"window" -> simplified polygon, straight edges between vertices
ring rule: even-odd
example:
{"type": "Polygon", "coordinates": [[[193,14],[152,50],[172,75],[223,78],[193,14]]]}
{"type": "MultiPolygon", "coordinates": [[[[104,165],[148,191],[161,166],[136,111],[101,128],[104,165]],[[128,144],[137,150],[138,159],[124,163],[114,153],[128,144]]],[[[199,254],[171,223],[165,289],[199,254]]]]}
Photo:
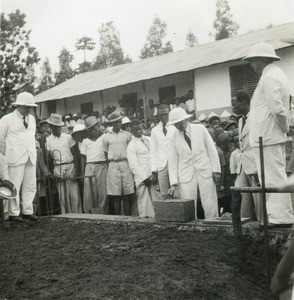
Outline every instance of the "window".
{"type": "Polygon", "coordinates": [[[124,94],[122,95],[122,99],[126,108],[131,108],[135,109],[137,104],[137,93],[130,93],[128,94],[124,94]]]}
{"type": "Polygon", "coordinates": [[[231,94],[233,95],[236,91],[241,90],[246,90],[249,94],[251,97],[258,83],[260,76],[256,73],[255,72],[250,65],[251,64],[245,64],[247,65],[242,65],[230,67],[229,72],[230,72],[231,88],[231,94]]]}
{"type": "Polygon", "coordinates": [[[52,101],[48,101],[47,104],[48,112],[50,116],[51,114],[52,113],[56,113],[56,100],[50,100],[52,101]]]}
{"type": "Polygon", "coordinates": [[[176,90],[175,85],[172,86],[162,87],[158,89],[159,95],[159,102],[161,103],[165,101],[163,100],[169,100],[169,101],[174,99],[176,95],[176,90]]]}
{"type": "Polygon", "coordinates": [[[93,102],[87,102],[85,103],[81,103],[80,107],[81,109],[81,113],[83,113],[89,115],[93,113],[93,102]]]}

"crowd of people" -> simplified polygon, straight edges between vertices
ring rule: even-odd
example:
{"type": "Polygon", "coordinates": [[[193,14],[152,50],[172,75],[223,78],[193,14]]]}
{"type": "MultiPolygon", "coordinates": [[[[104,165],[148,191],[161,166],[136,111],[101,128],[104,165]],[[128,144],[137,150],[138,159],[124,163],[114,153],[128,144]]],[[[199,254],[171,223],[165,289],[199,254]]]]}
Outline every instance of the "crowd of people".
{"type": "MultiPolygon", "coordinates": [[[[38,120],[36,127],[35,119],[30,113],[30,109],[36,106],[33,95],[25,92],[20,94],[13,104],[16,108],[13,112],[4,116],[0,121],[0,139],[2,158],[7,163],[7,171],[4,177],[13,181],[18,191],[17,198],[6,203],[10,220],[35,219],[34,201],[36,194],[39,199],[37,209],[43,213],[48,209],[62,213],[89,213],[139,215],[143,217],[154,217],[153,200],[173,197],[179,199],[195,199],[195,216],[212,219],[226,212],[231,212],[232,206],[240,206],[241,215],[263,223],[260,194],[243,194],[230,192],[230,187],[258,186],[260,177],[257,136],[263,136],[266,161],[266,183],[271,184],[281,180],[286,181],[286,167],[283,163],[285,154],[280,147],[286,142],[289,126],[286,115],[286,104],[284,98],[289,97],[289,91],[284,89],[280,98],[273,94],[265,94],[260,87],[262,80],[251,99],[248,93],[242,89],[232,96],[232,109],[235,115],[231,115],[229,121],[222,121],[219,116],[215,115],[201,122],[195,119],[195,104],[193,91],[189,91],[185,97],[176,97],[172,103],[165,102],[155,106],[152,98],[145,109],[147,113],[147,124],[141,114],[143,107],[142,101],[138,101],[133,116],[123,100],[119,100],[119,108],[108,106],[102,115],[95,111],[91,115],[79,114],[70,114],[62,116],[54,113],[47,119],[38,120]],[[274,100],[266,105],[267,97],[273,96],[274,100]],[[268,121],[267,127],[261,125],[268,121]],[[48,206],[48,198],[52,200],[48,206]],[[20,193],[22,202],[20,207],[20,193]]],[[[268,221],[273,224],[293,224],[293,211],[290,194],[268,195],[268,221]]],[[[253,55],[247,57],[257,72],[269,69],[270,76],[283,76],[281,70],[271,63],[277,59],[274,50],[269,49],[270,56],[266,56],[262,61],[264,68],[260,67],[261,63],[256,63],[257,58],[253,55]]],[[[282,82],[286,84],[286,79],[282,77],[282,82]]]]}

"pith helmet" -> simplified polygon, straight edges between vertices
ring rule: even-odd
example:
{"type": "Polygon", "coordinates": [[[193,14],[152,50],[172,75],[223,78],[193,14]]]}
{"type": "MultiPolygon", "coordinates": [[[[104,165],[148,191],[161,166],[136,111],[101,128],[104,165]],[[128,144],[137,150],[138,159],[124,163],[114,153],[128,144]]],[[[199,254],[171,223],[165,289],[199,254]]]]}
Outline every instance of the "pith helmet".
{"type": "Polygon", "coordinates": [[[257,57],[261,57],[270,58],[273,60],[281,60],[281,58],[280,57],[276,55],[274,48],[269,44],[263,43],[258,43],[254,45],[253,45],[249,51],[249,53],[242,59],[246,60],[250,60],[257,57]]]}
{"type": "Polygon", "coordinates": [[[12,182],[8,180],[0,180],[0,199],[12,199],[16,197],[17,192],[16,188],[12,182]]]}
{"type": "Polygon", "coordinates": [[[187,114],[183,108],[178,107],[173,109],[169,112],[169,120],[167,124],[167,125],[171,125],[180,122],[193,116],[192,114],[187,114]]]}
{"type": "Polygon", "coordinates": [[[34,96],[30,93],[26,92],[21,92],[23,93],[18,94],[16,100],[12,105],[17,106],[15,105],[23,106],[36,107],[38,106],[35,102],[34,96]]]}

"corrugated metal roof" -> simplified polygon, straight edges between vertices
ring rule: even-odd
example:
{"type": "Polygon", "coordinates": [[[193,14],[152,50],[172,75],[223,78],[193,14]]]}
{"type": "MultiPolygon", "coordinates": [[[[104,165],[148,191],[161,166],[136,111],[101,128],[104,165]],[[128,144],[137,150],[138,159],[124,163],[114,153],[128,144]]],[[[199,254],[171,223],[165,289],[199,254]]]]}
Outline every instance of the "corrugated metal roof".
{"type": "Polygon", "coordinates": [[[258,42],[266,42],[272,45],[276,50],[292,46],[283,39],[294,39],[294,22],[289,23],[277,26],[267,29],[248,33],[230,38],[217,41],[176,52],[150,58],[135,62],[96,71],[84,73],[76,76],[36,96],[36,102],[42,102],[52,100],[61,99],[107,89],[127,84],[187,71],[225,62],[240,59],[245,56],[252,45],[258,42]]]}

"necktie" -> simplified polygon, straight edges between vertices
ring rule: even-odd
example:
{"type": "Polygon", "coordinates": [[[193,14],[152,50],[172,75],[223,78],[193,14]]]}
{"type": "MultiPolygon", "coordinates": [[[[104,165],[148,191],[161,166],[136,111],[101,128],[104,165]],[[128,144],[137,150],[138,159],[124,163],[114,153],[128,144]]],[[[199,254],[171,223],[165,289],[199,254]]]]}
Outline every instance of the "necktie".
{"type": "Polygon", "coordinates": [[[23,123],[26,129],[28,128],[28,123],[26,122],[26,118],[27,117],[23,116],[23,123]]]}
{"type": "Polygon", "coordinates": [[[163,125],[163,132],[166,137],[167,131],[165,125],[163,125]]]}
{"type": "Polygon", "coordinates": [[[191,142],[191,141],[186,132],[184,130],[184,136],[185,140],[192,151],[191,142]]]}
{"type": "Polygon", "coordinates": [[[147,148],[149,150],[150,150],[149,143],[149,142],[142,137],[141,139],[143,143],[147,148]]]}
{"type": "Polygon", "coordinates": [[[242,126],[241,131],[242,131],[244,127],[246,122],[247,116],[243,116],[242,121],[242,126]]]}

